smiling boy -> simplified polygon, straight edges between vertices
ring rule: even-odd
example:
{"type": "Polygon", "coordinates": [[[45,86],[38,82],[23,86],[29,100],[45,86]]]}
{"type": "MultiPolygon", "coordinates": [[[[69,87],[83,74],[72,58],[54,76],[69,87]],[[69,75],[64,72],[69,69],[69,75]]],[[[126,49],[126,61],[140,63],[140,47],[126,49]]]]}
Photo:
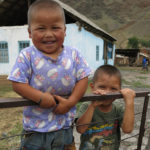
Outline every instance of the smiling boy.
{"type": "Polygon", "coordinates": [[[64,10],[56,1],[50,0],[36,0],[30,5],[28,12],[28,27],[29,37],[32,39],[33,45],[22,50],[17,58],[15,63],[9,76],[9,81],[11,79],[14,91],[23,97],[38,104],[35,106],[28,106],[24,108],[23,117],[23,133],[26,135],[22,137],[20,150],[63,150],[67,145],[71,145],[73,141],[72,129],[71,127],[76,111],[75,105],[81,98],[84,94],[86,90],[88,83],[88,77],[91,71],[87,64],[85,60],[81,55],[78,50],[70,46],[63,45],[66,33],[65,18],[64,10]],[[67,96],[69,98],[63,98],[63,96],[67,96]]]}

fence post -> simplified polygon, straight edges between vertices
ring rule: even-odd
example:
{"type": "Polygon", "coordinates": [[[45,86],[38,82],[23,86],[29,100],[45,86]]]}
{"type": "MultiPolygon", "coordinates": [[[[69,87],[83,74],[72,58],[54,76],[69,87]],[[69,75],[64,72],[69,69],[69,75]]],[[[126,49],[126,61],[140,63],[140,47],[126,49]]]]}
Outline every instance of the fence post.
{"type": "Polygon", "coordinates": [[[137,148],[137,150],[141,150],[143,135],[144,137],[145,127],[146,115],[148,106],[149,98],[149,94],[146,96],[145,97],[144,102],[142,115],[140,129],[138,141],[137,148]]]}
{"type": "Polygon", "coordinates": [[[150,135],[149,133],[149,137],[147,145],[145,150],[150,150],[150,135]]]}

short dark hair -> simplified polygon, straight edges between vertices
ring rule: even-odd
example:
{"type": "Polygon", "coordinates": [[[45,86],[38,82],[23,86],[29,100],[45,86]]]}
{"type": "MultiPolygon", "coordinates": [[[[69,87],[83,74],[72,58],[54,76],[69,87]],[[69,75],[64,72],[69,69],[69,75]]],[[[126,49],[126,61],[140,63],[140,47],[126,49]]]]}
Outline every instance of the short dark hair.
{"type": "Polygon", "coordinates": [[[95,83],[97,81],[99,73],[100,74],[101,73],[105,73],[111,76],[116,76],[120,82],[120,88],[121,86],[121,74],[119,70],[114,66],[110,65],[103,65],[99,67],[98,67],[95,72],[93,78],[93,83],[95,83]]]}
{"type": "Polygon", "coordinates": [[[28,24],[30,25],[32,17],[33,10],[37,10],[35,9],[39,10],[41,8],[47,9],[45,8],[52,9],[60,9],[62,13],[62,17],[64,18],[64,24],[65,22],[65,15],[64,10],[59,3],[58,3],[54,0],[37,0],[33,2],[30,6],[28,10],[27,16],[28,20],[28,24]]]}

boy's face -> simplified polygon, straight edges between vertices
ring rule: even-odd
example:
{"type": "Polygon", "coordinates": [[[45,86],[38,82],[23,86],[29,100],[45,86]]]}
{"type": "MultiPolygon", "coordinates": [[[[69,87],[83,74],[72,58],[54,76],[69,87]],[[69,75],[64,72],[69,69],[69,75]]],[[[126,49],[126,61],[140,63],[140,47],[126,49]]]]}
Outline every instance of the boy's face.
{"type": "MultiPolygon", "coordinates": [[[[105,73],[102,73],[102,72],[98,75],[97,79],[94,84],[91,84],[92,91],[94,91],[99,90],[102,94],[106,94],[110,93],[117,92],[121,89],[120,84],[120,79],[116,76],[115,75],[113,76],[114,75],[111,76],[105,73]]],[[[112,100],[105,100],[103,105],[108,106],[106,105],[111,105],[114,100],[115,99],[110,99],[112,100]]]]}
{"type": "Polygon", "coordinates": [[[31,21],[29,27],[28,31],[29,33],[29,37],[32,38],[32,41],[36,48],[45,53],[49,55],[58,55],[60,51],[61,53],[63,43],[64,41],[65,33],[66,27],[65,29],[65,24],[63,16],[61,10],[57,9],[53,10],[45,9],[40,9],[33,12],[31,21]]]}

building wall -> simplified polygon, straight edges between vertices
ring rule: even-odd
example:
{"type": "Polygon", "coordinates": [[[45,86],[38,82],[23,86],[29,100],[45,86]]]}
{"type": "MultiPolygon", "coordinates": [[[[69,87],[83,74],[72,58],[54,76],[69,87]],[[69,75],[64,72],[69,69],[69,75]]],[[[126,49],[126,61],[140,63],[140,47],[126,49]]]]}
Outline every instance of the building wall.
{"type": "MultiPolygon", "coordinates": [[[[92,69],[93,71],[99,66],[103,64],[104,64],[103,56],[103,52],[104,46],[103,48],[104,43],[103,39],[87,31],[83,28],[82,27],[80,31],[76,24],[68,24],[67,27],[65,40],[64,45],[69,45],[74,47],[78,49],[85,58],[92,69]],[[99,46],[99,59],[97,62],[96,59],[96,46],[99,46]]],[[[1,27],[0,30],[0,41],[4,41],[8,42],[8,43],[9,63],[0,63],[0,75],[8,75],[19,53],[18,41],[26,41],[26,40],[30,41],[30,45],[32,45],[32,43],[31,39],[29,39],[27,30],[27,26],[15,26],[13,27],[1,27]]],[[[113,65],[114,63],[114,59],[110,59],[109,58],[108,63],[113,65]]],[[[113,57],[114,55],[114,49],[113,51],[113,57]]]]}
{"type": "MultiPolygon", "coordinates": [[[[64,44],[73,46],[74,47],[78,48],[81,53],[86,59],[88,63],[92,69],[93,70],[94,70],[99,66],[104,64],[103,54],[104,50],[104,40],[102,38],[95,35],[90,32],[89,32],[82,27],[79,31],[79,27],[75,24],[68,24],[67,27],[65,42],[64,44]],[[99,61],[96,61],[96,46],[99,46],[99,61]]],[[[108,64],[109,64],[113,65],[114,63],[115,45],[113,45],[113,57],[112,59],[108,59],[108,64]]]]}
{"type": "Polygon", "coordinates": [[[0,63],[0,75],[8,75],[12,67],[15,62],[16,58],[18,55],[19,54],[18,41],[30,40],[28,36],[27,27],[28,26],[15,26],[11,27],[1,27],[0,30],[0,41],[6,41],[8,44],[8,51],[9,59],[9,63],[0,63]]]}

